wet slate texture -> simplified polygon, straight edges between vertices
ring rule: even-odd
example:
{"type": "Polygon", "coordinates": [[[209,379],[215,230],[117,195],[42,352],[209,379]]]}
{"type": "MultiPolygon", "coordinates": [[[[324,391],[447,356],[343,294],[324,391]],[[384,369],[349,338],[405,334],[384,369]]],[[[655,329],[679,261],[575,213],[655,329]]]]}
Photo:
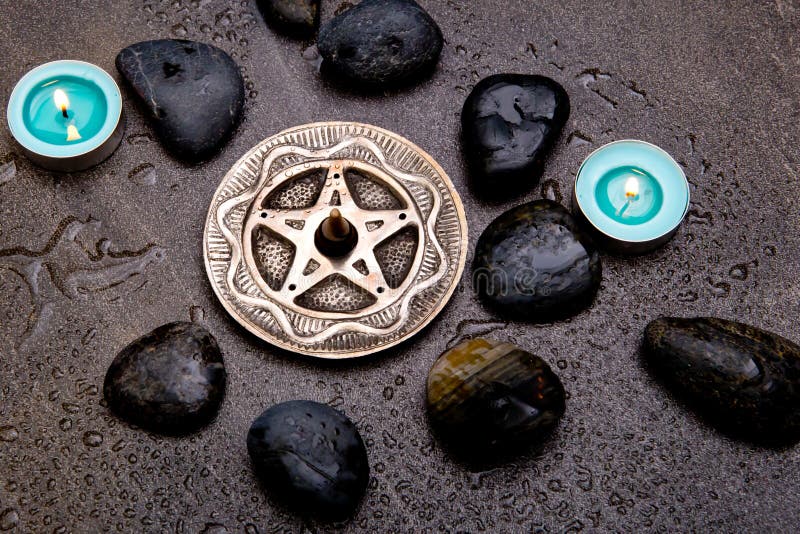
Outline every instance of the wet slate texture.
{"type": "MultiPolygon", "coordinates": [[[[64,6],[63,2],[20,0],[13,10],[0,10],[1,49],[0,102],[6,102],[15,81],[32,66],[61,57],[85,59],[113,73],[116,53],[133,42],[166,37],[199,40],[225,49],[243,68],[247,102],[243,124],[217,157],[200,167],[186,167],[163,150],[141,110],[126,99],[127,136],[113,157],[93,170],[64,178],[37,170],[23,158],[4,127],[0,129],[0,524],[22,532],[118,529],[125,531],[236,532],[303,531],[304,521],[270,505],[251,468],[244,438],[253,419],[271,404],[298,398],[327,402],[348,414],[365,440],[372,468],[368,492],[356,516],[341,528],[350,532],[451,529],[465,531],[667,530],[782,531],[800,528],[800,448],[767,449],[728,439],[688,411],[642,367],[639,349],[646,323],[660,316],[717,316],[751,324],[799,342],[795,320],[800,314],[800,238],[799,127],[800,65],[795,52],[800,11],[792,2],[596,3],[578,2],[444,2],[420,0],[448,39],[434,77],[405,91],[365,96],[332,89],[303,57],[305,44],[278,36],[261,22],[255,3],[144,1],[71,3],[61,17],[42,17],[64,6]],[[639,259],[603,255],[603,285],[592,308],[568,321],[541,326],[501,321],[481,307],[468,285],[421,336],[380,356],[347,364],[321,364],[265,346],[231,321],[211,292],[200,256],[202,228],[209,201],[224,173],[256,142],[286,126],[327,119],[358,119],[398,131],[435,156],[450,174],[465,203],[472,247],[487,223],[516,204],[545,197],[568,203],[575,173],[586,154],[606,142],[635,136],[663,146],[684,166],[694,195],[686,222],[668,246],[639,259]],[[566,414],[540,454],[483,473],[466,472],[444,453],[428,430],[424,408],[425,375],[437,356],[462,337],[481,335],[535,350],[559,375],[568,393],[566,414]],[[156,437],[122,424],[100,402],[109,353],[161,324],[190,318],[212,330],[224,353],[228,377],[226,398],[214,423],[188,439],[156,437]],[[552,77],[568,91],[573,111],[548,160],[539,187],[516,200],[487,204],[469,192],[459,139],[461,106],[473,83],[498,72],[532,72],[552,77]]],[[[329,20],[342,2],[323,2],[322,22],[329,20]]]]}

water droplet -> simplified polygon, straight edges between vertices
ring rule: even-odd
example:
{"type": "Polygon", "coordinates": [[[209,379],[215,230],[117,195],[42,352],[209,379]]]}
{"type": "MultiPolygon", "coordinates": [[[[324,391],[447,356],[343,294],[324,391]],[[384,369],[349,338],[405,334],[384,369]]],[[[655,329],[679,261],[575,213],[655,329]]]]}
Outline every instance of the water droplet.
{"type": "Polygon", "coordinates": [[[191,306],[189,311],[190,321],[198,323],[203,322],[205,318],[205,313],[204,309],[200,306],[191,306]]]}
{"type": "Polygon", "coordinates": [[[711,291],[714,296],[718,298],[726,297],[729,295],[731,288],[730,284],[723,282],[713,282],[713,280],[709,278],[707,281],[711,287],[711,291]]]}
{"type": "Polygon", "coordinates": [[[392,399],[394,395],[394,391],[392,387],[390,386],[386,386],[383,391],[383,396],[387,401],[392,399]]]}
{"type": "Polygon", "coordinates": [[[70,403],[66,402],[62,404],[62,408],[68,413],[75,414],[79,412],[80,410],[80,406],[74,403],[70,403]]]}
{"type": "Polygon", "coordinates": [[[571,147],[576,147],[589,146],[592,144],[592,140],[589,136],[584,134],[580,131],[577,130],[570,133],[567,139],[567,145],[571,147]]]}
{"type": "Polygon", "coordinates": [[[88,431],[84,433],[82,440],[84,444],[88,447],[96,447],[100,446],[103,442],[103,436],[99,432],[93,431],[88,431]]]}
{"type": "Polygon", "coordinates": [[[18,439],[19,435],[17,429],[12,426],[2,426],[0,429],[0,441],[7,442],[12,442],[18,439]]]}
{"type": "Polygon", "coordinates": [[[206,523],[202,531],[200,531],[200,534],[228,534],[229,530],[223,525],[218,523],[206,523]]]}
{"type": "Polygon", "coordinates": [[[128,136],[127,142],[132,145],[140,145],[148,143],[154,141],[151,135],[147,133],[135,133],[128,136]]]}
{"type": "Polygon", "coordinates": [[[0,159],[0,185],[4,184],[10,181],[15,177],[17,170],[14,158],[6,160],[6,158],[2,158],[4,159],[0,159]]]}
{"type": "Polygon", "coordinates": [[[563,203],[563,196],[560,190],[559,184],[554,180],[544,180],[541,185],[541,194],[543,198],[547,199],[552,200],[559,203],[559,204],[563,203]]]}
{"type": "Polygon", "coordinates": [[[130,171],[128,175],[129,180],[138,185],[155,185],[157,176],[153,165],[149,163],[144,163],[139,165],[130,171]]]}
{"type": "Polygon", "coordinates": [[[319,72],[322,65],[323,59],[316,45],[313,45],[303,50],[302,54],[302,58],[312,65],[317,72],[319,72]]]}
{"type": "Polygon", "coordinates": [[[472,319],[467,319],[460,322],[457,327],[455,336],[448,341],[446,348],[450,348],[465,340],[487,335],[497,330],[507,327],[509,323],[487,321],[472,319]]]}
{"type": "Polygon", "coordinates": [[[95,328],[90,328],[81,339],[81,344],[85,346],[93,340],[97,333],[97,329],[95,328]]]}
{"type": "Polygon", "coordinates": [[[746,264],[738,264],[733,266],[729,272],[729,274],[733,279],[742,281],[746,280],[749,274],[748,268],[746,264]]]}
{"type": "Polygon", "coordinates": [[[59,422],[59,428],[63,431],[67,431],[71,429],[72,427],[72,420],[69,418],[62,418],[59,422]]]}
{"type": "Polygon", "coordinates": [[[186,28],[183,24],[176,24],[172,26],[171,31],[174,36],[179,37],[185,37],[188,33],[187,29],[186,28]]]}
{"type": "Polygon", "coordinates": [[[8,508],[0,512],[0,531],[6,531],[10,530],[14,528],[18,525],[19,521],[19,516],[16,510],[12,508],[8,508]]]}

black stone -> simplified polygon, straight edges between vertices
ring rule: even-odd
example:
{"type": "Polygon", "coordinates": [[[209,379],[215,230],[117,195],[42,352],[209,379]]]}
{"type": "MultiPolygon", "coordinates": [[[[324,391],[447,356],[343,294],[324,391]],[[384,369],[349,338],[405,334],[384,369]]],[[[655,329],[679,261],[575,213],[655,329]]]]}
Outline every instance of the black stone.
{"type": "Polygon", "coordinates": [[[258,0],[257,4],[266,22],[274,29],[285,34],[298,37],[309,37],[314,34],[319,23],[319,0],[258,0]]]}
{"type": "Polygon", "coordinates": [[[565,411],[566,394],[561,381],[544,360],[514,345],[481,338],[475,338],[464,342],[442,354],[433,365],[427,378],[427,409],[430,421],[437,435],[449,450],[462,459],[474,464],[489,464],[542,443],[550,435],[565,411]]]}
{"type": "Polygon", "coordinates": [[[185,40],[157,40],[137,43],[122,50],[115,59],[117,68],[143,102],[163,143],[176,157],[192,162],[198,162],[213,156],[229,138],[240,121],[244,104],[244,84],[238,66],[227,53],[211,45],[185,40]]]}
{"type": "Polygon", "coordinates": [[[473,277],[474,286],[482,298],[502,315],[537,322],[548,322],[573,315],[591,304],[603,278],[600,257],[590,239],[578,226],[576,222],[563,206],[550,200],[539,200],[513,208],[501,215],[490,224],[479,238],[475,253],[473,277]]]}
{"type": "Polygon", "coordinates": [[[517,74],[497,74],[484,79],[477,84],[465,102],[462,112],[462,138],[473,187],[490,197],[501,197],[531,188],[537,183],[542,172],[544,159],[560,133],[570,114],[570,105],[568,95],[561,85],[549,78],[541,76],[517,74]]]}
{"type": "Polygon", "coordinates": [[[320,30],[318,48],[324,60],[323,69],[357,84],[373,87],[389,88],[415,81],[431,72],[438,61],[443,45],[443,38],[440,28],[427,12],[412,0],[366,0],[329,21],[320,30]]]}
{"type": "Polygon", "coordinates": [[[365,492],[369,476],[367,453],[361,437],[352,422],[342,413],[326,405],[310,401],[289,401],[270,407],[253,422],[247,437],[248,452],[263,483],[270,493],[301,515],[312,515],[327,519],[344,519],[354,512],[365,492]]]}
{"type": "Polygon", "coordinates": [[[104,383],[104,395],[110,409],[124,420],[146,429],[167,434],[182,434],[195,431],[209,422],[217,412],[225,393],[226,373],[221,352],[215,339],[206,329],[193,323],[178,322],[164,325],[134,341],[117,354],[107,372],[104,383]]]}
{"type": "Polygon", "coordinates": [[[644,342],[644,354],[646,362],[655,375],[682,399],[715,426],[727,434],[750,441],[768,444],[788,444],[800,440],[800,346],[780,336],[748,325],[715,318],[660,318],[647,325],[644,342]]]}

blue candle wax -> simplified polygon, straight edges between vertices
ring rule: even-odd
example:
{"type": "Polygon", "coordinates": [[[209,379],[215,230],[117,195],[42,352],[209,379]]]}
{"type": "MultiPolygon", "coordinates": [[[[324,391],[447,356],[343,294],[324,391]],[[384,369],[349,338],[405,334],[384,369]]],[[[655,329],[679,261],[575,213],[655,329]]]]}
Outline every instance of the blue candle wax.
{"type": "Polygon", "coordinates": [[[666,152],[652,144],[635,140],[624,140],[608,144],[593,152],[582,164],[576,179],[574,195],[574,207],[590,224],[613,244],[626,251],[642,252],[660,245],[674,233],[686,214],[689,204],[689,192],[688,183],[681,168],[666,152]]]}
{"type": "Polygon", "coordinates": [[[117,84],[109,74],[99,67],[82,61],[63,60],[44,64],[28,72],[15,86],[8,103],[8,123],[12,134],[32,160],[46,168],[68,171],[80,170],[98,163],[110,155],[118,145],[124,132],[121,95],[117,84]]]}
{"type": "Polygon", "coordinates": [[[53,145],[66,145],[72,143],[78,143],[85,139],[94,137],[101,130],[108,112],[108,105],[102,92],[96,84],[73,76],[64,76],[45,80],[31,90],[28,94],[24,105],[22,118],[25,126],[36,138],[53,145]]]}

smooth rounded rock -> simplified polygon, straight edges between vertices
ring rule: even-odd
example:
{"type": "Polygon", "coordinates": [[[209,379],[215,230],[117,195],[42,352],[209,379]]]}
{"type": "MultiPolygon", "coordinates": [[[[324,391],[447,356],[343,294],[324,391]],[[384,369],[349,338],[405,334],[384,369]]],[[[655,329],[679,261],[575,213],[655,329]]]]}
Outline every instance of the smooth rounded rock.
{"type": "Polygon", "coordinates": [[[224,396],[226,380],[226,372],[221,352],[215,339],[206,329],[193,323],[177,322],[162,326],[134,341],[117,354],[107,372],[104,383],[104,395],[110,409],[124,420],[146,429],[167,434],[182,434],[194,431],[206,424],[215,416],[224,396]]]}
{"type": "Polygon", "coordinates": [[[430,370],[427,381],[427,409],[432,426],[445,445],[456,454],[472,462],[491,463],[494,458],[541,443],[552,431],[565,411],[565,392],[561,381],[544,360],[512,344],[479,338],[463,342],[442,354],[430,370]]]}
{"type": "Polygon", "coordinates": [[[492,222],[479,238],[474,259],[473,284],[484,301],[502,315],[535,322],[546,322],[566,318],[579,312],[591,304],[600,285],[602,274],[600,257],[589,237],[580,229],[570,213],[558,203],[548,200],[539,200],[518,206],[504,213],[492,222]]]}
{"type": "Polygon", "coordinates": [[[690,406],[700,413],[712,424],[726,433],[755,442],[782,444],[796,442],[800,437],[800,346],[780,336],[745,324],[714,318],[659,318],[648,325],[645,332],[644,351],[645,361],[656,376],[690,406]]]}
{"type": "Polygon", "coordinates": [[[369,477],[369,468],[366,449],[359,433],[351,421],[342,413],[326,405],[310,401],[289,401],[270,407],[253,422],[247,437],[248,451],[258,474],[269,492],[301,515],[310,515],[328,519],[344,519],[354,512],[365,492],[369,477]]]}
{"type": "Polygon", "coordinates": [[[136,93],[148,111],[155,128],[165,146],[177,157],[192,162],[198,162],[213,156],[229,138],[240,121],[244,105],[244,85],[238,66],[227,53],[211,45],[192,41],[164,39],[137,43],[122,50],[116,58],[116,67],[136,93]]]}
{"type": "Polygon", "coordinates": [[[518,74],[497,74],[481,80],[467,98],[462,111],[462,138],[473,185],[481,192],[492,197],[501,197],[534,187],[542,172],[544,159],[560,133],[570,114],[570,101],[564,88],[553,80],[542,76],[518,74]]]}
{"type": "Polygon", "coordinates": [[[365,0],[323,25],[319,33],[318,48],[324,60],[323,69],[356,84],[374,87],[389,88],[415,81],[432,71],[438,61],[443,45],[443,38],[440,28],[427,12],[413,0],[365,0]]]}
{"type": "Polygon", "coordinates": [[[257,5],[267,23],[274,29],[285,34],[298,37],[308,37],[313,35],[319,23],[319,0],[258,0],[257,5]]]}

